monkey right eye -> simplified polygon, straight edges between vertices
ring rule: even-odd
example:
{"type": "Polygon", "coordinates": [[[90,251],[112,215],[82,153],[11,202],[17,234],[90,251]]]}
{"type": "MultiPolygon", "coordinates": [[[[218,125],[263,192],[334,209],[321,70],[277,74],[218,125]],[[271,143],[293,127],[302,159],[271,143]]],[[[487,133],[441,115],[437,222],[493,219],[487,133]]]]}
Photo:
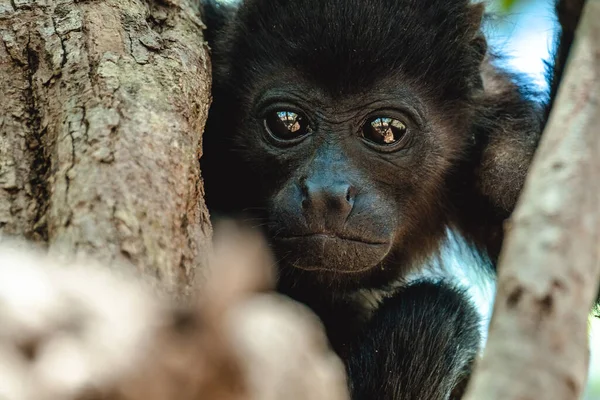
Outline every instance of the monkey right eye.
{"type": "Polygon", "coordinates": [[[264,120],[265,127],[270,135],[277,140],[286,141],[291,141],[299,139],[311,132],[311,131],[307,118],[300,114],[289,111],[275,111],[268,114],[264,120]]]}

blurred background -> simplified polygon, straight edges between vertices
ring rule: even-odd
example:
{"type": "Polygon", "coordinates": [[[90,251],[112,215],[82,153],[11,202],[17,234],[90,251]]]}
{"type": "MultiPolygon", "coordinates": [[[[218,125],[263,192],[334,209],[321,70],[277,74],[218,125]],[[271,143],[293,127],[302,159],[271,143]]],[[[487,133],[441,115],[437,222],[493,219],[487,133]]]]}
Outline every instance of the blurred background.
{"type": "Polygon", "coordinates": [[[507,57],[507,63],[516,70],[530,75],[541,89],[545,90],[547,86],[545,79],[545,68],[544,61],[549,60],[553,47],[554,36],[557,26],[554,10],[554,0],[488,0],[489,5],[488,10],[493,11],[495,16],[486,26],[489,37],[490,45],[507,57]]]}

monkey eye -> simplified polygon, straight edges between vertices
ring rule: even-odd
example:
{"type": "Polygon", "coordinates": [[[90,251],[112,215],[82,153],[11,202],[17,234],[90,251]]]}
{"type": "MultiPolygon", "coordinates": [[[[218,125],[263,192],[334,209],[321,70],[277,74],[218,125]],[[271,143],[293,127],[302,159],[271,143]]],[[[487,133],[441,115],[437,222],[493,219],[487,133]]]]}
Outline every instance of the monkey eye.
{"type": "Polygon", "coordinates": [[[297,113],[289,111],[274,111],[267,115],[264,121],[265,126],[270,135],[279,140],[291,141],[292,140],[298,139],[310,133],[310,127],[306,117],[297,113]]]}
{"type": "Polygon", "coordinates": [[[379,117],[368,119],[363,128],[362,136],[367,140],[376,144],[386,146],[394,145],[402,140],[405,136],[407,131],[407,126],[402,122],[393,118],[379,117]]]}

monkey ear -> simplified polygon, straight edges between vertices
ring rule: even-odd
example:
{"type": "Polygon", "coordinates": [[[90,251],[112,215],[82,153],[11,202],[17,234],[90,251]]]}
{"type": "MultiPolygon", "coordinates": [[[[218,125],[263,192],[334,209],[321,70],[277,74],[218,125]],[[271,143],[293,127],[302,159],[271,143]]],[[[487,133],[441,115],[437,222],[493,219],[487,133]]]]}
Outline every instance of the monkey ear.
{"type": "Polygon", "coordinates": [[[476,3],[470,6],[469,15],[469,19],[471,23],[472,29],[473,27],[472,34],[471,44],[480,58],[482,62],[487,52],[487,42],[484,35],[482,31],[482,25],[485,15],[485,7],[484,3],[476,3]]]}
{"type": "MultiPolygon", "coordinates": [[[[485,15],[485,7],[484,3],[476,3],[469,6],[468,21],[469,19],[471,29],[469,33],[470,37],[469,45],[470,45],[475,63],[480,67],[484,62],[488,48],[487,41],[482,31],[482,25],[485,15]]],[[[481,89],[483,86],[483,82],[482,78],[478,78],[471,82],[473,87],[481,89]]]]}
{"type": "Polygon", "coordinates": [[[469,17],[472,24],[477,30],[479,30],[485,14],[485,5],[482,1],[478,3],[474,3],[469,6],[469,17]]]}
{"type": "Polygon", "coordinates": [[[222,30],[227,23],[232,20],[239,6],[243,2],[240,0],[231,1],[215,0],[202,0],[201,3],[203,20],[207,27],[204,33],[205,38],[211,47],[218,32],[222,30]]]}

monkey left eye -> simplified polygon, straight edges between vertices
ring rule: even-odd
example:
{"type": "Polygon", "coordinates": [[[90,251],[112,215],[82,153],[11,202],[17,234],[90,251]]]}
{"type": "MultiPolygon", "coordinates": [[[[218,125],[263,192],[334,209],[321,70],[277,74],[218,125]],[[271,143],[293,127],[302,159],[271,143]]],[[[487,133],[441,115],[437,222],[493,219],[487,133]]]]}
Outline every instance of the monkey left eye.
{"type": "Polygon", "coordinates": [[[376,117],[368,120],[363,127],[362,136],[367,140],[376,144],[386,146],[394,145],[401,141],[406,136],[407,128],[403,122],[395,119],[382,117],[376,117]]]}
{"type": "Polygon", "coordinates": [[[306,117],[297,113],[289,111],[276,111],[268,114],[264,120],[265,126],[270,135],[277,139],[282,140],[289,141],[301,138],[310,132],[310,128],[306,117]]]}

